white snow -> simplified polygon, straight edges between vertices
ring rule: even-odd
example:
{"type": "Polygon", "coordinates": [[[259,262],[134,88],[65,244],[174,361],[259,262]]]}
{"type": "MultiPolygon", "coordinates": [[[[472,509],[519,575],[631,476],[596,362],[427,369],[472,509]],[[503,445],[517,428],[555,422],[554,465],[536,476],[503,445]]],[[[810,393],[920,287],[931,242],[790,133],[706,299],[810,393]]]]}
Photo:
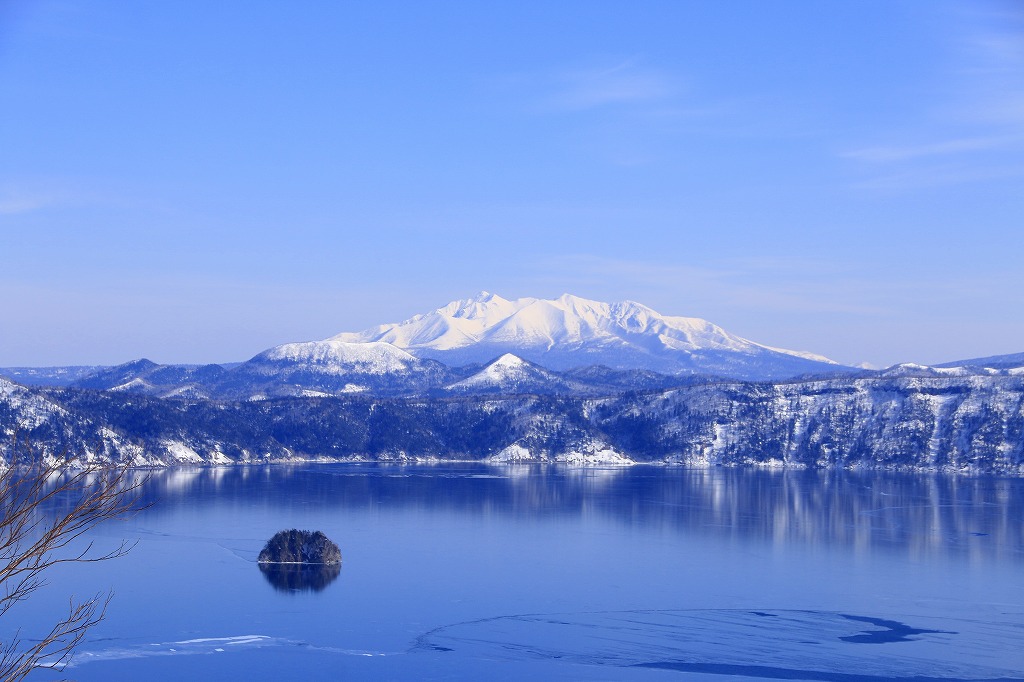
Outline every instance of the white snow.
{"type": "Polygon", "coordinates": [[[417,362],[415,357],[391,344],[384,342],[348,342],[334,338],[323,341],[284,344],[268,350],[256,357],[268,361],[282,361],[316,366],[317,371],[330,374],[342,374],[354,371],[370,374],[381,374],[404,371],[417,362]]]}
{"type": "Polygon", "coordinates": [[[513,443],[491,457],[487,460],[493,463],[520,462],[535,459],[533,455],[528,449],[517,443],[513,443]]]}
{"type": "Polygon", "coordinates": [[[162,443],[170,456],[180,463],[194,463],[198,464],[203,462],[202,456],[186,444],[179,441],[173,441],[167,440],[162,443]]]}
{"type": "Polygon", "coordinates": [[[451,388],[463,388],[489,386],[506,386],[532,378],[539,378],[542,373],[539,369],[531,367],[526,361],[511,353],[506,353],[479,372],[463,380],[451,385],[451,388]]]}
{"type": "Polygon", "coordinates": [[[887,376],[924,376],[947,377],[964,377],[976,375],[1000,375],[1005,371],[990,368],[961,366],[947,367],[938,367],[912,363],[902,363],[885,369],[882,373],[887,376]]]}
{"type": "Polygon", "coordinates": [[[50,419],[53,415],[67,415],[66,410],[20,385],[0,377],[0,399],[15,414],[15,418],[18,428],[28,430],[34,429],[50,419]]]}
{"type": "Polygon", "coordinates": [[[108,390],[115,391],[129,391],[133,389],[144,389],[150,386],[149,384],[141,379],[137,377],[129,381],[120,385],[113,387],[108,390]]]}
{"type": "Polygon", "coordinates": [[[556,461],[576,465],[605,465],[626,466],[636,464],[633,460],[606,445],[599,445],[594,450],[577,451],[569,452],[556,456],[556,461]]]}
{"type": "Polygon", "coordinates": [[[383,325],[360,332],[339,334],[322,343],[339,344],[385,343],[415,353],[426,351],[449,351],[484,344],[510,350],[584,350],[588,351],[624,349],[648,355],[677,351],[734,351],[751,355],[768,351],[825,363],[836,363],[820,355],[777,348],[756,343],[729,333],[708,321],[696,318],[663,315],[644,305],[630,301],[609,304],[566,294],[552,300],[525,297],[511,301],[485,291],[473,298],[453,302],[429,313],[415,316],[401,323],[383,325]]]}

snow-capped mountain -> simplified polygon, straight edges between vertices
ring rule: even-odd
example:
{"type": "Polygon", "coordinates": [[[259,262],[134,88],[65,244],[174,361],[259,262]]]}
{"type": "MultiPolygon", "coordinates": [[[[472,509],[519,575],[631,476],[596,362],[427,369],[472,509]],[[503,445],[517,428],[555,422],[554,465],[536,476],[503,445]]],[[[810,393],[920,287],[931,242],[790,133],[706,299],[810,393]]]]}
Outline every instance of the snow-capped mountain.
{"type": "Polygon", "coordinates": [[[454,302],[433,311],[396,324],[381,325],[361,332],[338,334],[327,342],[366,343],[385,342],[420,358],[437,359],[451,366],[487,362],[508,352],[553,370],[600,364],[616,369],[646,369],[669,374],[714,374],[746,379],[769,379],[844,369],[826,357],[810,353],[774,348],[736,336],[707,321],[697,318],[666,316],[636,302],[603,303],[566,294],[554,300],[527,298],[508,300],[485,291],[474,298],[454,302]]]}
{"type": "Polygon", "coordinates": [[[365,343],[349,343],[335,339],[330,339],[325,341],[284,344],[270,349],[256,356],[249,362],[257,361],[264,365],[283,365],[291,367],[298,365],[316,369],[327,374],[337,374],[354,371],[365,374],[383,374],[391,372],[410,371],[418,362],[415,357],[391,344],[375,342],[365,343]]]}
{"type": "Polygon", "coordinates": [[[145,359],[98,370],[70,383],[74,387],[134,392],[161,397],[239,399],[287,396],[319,396],[366,392],[378,395],[412,395],[436,392],[478,392],[599,393],[609,390],[641,390],[678,385],[684,376],[707,375],[748,380],[770,380],[854,371],[819,355],[779,349],[746,340],[702,319],[666,316],[635,302],[608,304],[568,295],[552,300],[523,298],[512,301],[484,292],[473,299],[458,301],[401,323],[381,326],[359,333],[343,333],[322,341],[289,343],[273,347],[234,367],[158,365],[145,359]]]}
{"type": "Polygon", "coordinates": [[[568,381],[562,375],[550,371],[510,353],[506,353],[476,373],[445,388],[449,392],[484,393],[534,393],[538,394],[549,393],[587,392],[590,387],[583,383],[568,381]]]}
{"type": "Polygon", "coordinates": [[[269,349],[233,369],[214,387],[217,394],[242,396],[265,395],[331,395],[369,391],[388,393],[392,391],[405,392],[417,389],[426,389],[451,380],[451,371],[440,362],[420,359],[393,345],[381,342],[351,343],[336,339],[322,341],[285,344],[269,349]]]}

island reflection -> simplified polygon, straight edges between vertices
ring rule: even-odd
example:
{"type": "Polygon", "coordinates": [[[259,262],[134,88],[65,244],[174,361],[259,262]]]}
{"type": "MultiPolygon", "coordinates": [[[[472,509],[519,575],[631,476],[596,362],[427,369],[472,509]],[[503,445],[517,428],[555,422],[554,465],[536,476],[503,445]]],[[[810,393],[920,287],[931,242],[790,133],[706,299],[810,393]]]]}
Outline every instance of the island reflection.
{"type": "Polygon", "coordinates": [[[286,564],[260,563],[259,569],[268,582],[278,591],[293,593],[306,591],[311,592],[321,592],[339,577],[341,564],[286,564]]]}

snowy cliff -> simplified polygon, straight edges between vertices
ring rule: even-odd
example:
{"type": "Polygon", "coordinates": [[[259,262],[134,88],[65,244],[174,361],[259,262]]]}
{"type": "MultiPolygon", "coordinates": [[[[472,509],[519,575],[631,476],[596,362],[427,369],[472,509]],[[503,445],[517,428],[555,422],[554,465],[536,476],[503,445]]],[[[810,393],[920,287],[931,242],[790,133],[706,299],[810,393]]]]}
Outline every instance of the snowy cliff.
{"type": "MultiPolygon", "coordinates": [[[[65,389],[31,389],[0,382],[0,426],[9,437],[16,433],[47,453],[86,458],[128,459],[148,464],[255,462],[288,459],[559,461],[587,463],[659,462],[705,466],[738,465],[837,468],[877,468],[1024,475],[1024,375],[1007,373],[960,376],[880,376],[772,383],[712,382],[664,390],[620,393],[604,397],[531,394],[404,398],[361,396],[225,402],[169,400],[123,393],[65,389]]],[[[11,456],[11,443],[3,443],[0,455],[11,456]]]]}

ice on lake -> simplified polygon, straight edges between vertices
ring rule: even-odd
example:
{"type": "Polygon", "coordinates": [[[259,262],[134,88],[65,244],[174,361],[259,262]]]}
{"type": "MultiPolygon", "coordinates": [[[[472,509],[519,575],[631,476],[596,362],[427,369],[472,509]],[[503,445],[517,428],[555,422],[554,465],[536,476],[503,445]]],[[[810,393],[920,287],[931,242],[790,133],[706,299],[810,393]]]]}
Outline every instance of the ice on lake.
{"type": "Polygon", "coordinates": [[[62,568],[42,594],[3,626],[37,633],[66,606],[67,595],[115,591],[107,619],[93,630],[65,675],[39,670],[38,679],[116,679],[508,679],[652,680],[669,679],[801,679],[845,682],[1024,679],[1024,482],[1014,479],[727,469],[311,465],[157,471],[145,486],[150,508],[128,521],[101,527],[90,539],[100,548],[126,537],[139,540],[131,554],[117,561],[62,568]],[[267,536],[290,527],[322,530],[339,544],[346,562],[329,576],[265,576],[255,559],[267,536]]]}

